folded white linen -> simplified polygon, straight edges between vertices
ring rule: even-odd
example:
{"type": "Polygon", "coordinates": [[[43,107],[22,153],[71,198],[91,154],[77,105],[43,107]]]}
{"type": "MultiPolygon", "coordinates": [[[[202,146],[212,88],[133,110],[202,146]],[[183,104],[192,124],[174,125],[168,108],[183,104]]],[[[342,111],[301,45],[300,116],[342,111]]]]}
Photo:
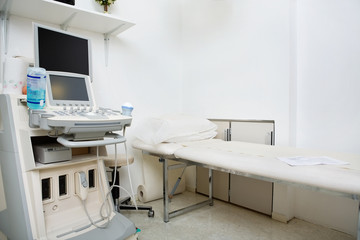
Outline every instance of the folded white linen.
{"type": "Polygon", "coordinates": [[[218,126],[207,119],[199,117],[186,115],[182,114],[173,114],[159,117],[155,117],[147,119],[140,124],[135,128],[135,136],[139,139],[145,143],[150,144],[157,144],[165,142],[170,142],[175,143],[179,142],[196,141],[214,138],[217,134],[216,130],[218,126]]]}

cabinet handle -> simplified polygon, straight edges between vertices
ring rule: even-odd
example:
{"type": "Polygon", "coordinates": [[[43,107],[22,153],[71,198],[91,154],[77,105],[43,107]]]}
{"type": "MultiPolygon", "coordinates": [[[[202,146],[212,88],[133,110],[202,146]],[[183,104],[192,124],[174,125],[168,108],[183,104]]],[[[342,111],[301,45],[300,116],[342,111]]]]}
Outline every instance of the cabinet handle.
{"type": "Polygon", "coordinates": [[[274,136],[275,138],[274,133],[272,130],[270,133],[271,140],[270,138],[270,143],[271,145],[275,145],[275,140],[274,136]]]}

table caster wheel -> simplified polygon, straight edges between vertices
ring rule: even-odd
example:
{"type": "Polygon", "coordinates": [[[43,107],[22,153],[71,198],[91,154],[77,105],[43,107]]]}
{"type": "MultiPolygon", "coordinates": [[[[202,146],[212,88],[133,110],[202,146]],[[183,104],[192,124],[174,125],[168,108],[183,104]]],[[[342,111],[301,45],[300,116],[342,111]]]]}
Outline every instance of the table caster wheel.
{"type": "Polygon", "coordinates": [[[154,210],[149,210],[148,213],[148,217],[149,217],[153,218],[155,214],[154,210]]]}

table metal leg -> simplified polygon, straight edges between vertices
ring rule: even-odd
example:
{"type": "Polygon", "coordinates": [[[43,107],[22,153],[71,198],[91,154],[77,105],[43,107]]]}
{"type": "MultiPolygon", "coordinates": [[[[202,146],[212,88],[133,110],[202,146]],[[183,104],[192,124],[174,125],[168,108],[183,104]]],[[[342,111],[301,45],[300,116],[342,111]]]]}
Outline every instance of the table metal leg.
{"type": "Polygon", "coordinates": [[[169,222],[169,206],[168,189],[168,160],[166,159],[161,158],[160,161],[161,162],[163,163],[163,194],[164,212],[164,222],[169,222]]]}
{"type": "Polygon", "coordinates": [[[359,204],[358,217],[358,223],[357,236],[357,240],[360,240],[360,202],[359,200],[359,204]]]}
{"type": "Polygon", "coordinates": [[[209,205],[212,206],[213,206],[213,170],[211,169],[209,169],[209,205]]]}
{"type": "Polygon", "coordinates": [[[209,173],[209,188],[210,192],[209,197],[207,200],[197,203],[193,205],[178,209],[170,212],[169,208],[169,204],[170,200],[169,199],[168,178],[168,171],[169,169],[168,160],[160,157],[159,161],[162,162],[163,166],[163,193],[164,215],[164,222],[168,223],[170,218],[171,218],[196,209],[207,205],[213,206],[212,190],[212,186],[213,180],[212,171],[210,168],[209,173]]]}

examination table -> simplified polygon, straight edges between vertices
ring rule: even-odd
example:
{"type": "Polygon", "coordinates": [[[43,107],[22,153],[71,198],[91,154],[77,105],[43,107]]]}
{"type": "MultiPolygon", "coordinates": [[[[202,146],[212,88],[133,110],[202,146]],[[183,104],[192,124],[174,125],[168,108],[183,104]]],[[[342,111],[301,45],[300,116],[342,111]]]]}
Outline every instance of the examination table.
{"type": "MultiPolygon", "coordinates": [[[[309,150],[287,147],[265,145],[215,139],[178,143],[169,143],[149,144],[137,139],[132,144],[133,148],[140,150],[144,153],[159,157],[159,160],[163,163],[164,213],[164,221],[168,222],[170,218],[202,206],[213,203],[212,196],[212,170],[218,170],[230,173],[267,181],[292,185],[306,188],[314,191],[318,191],[341,196],[356,200],[360,200],[360,156],[356,155],[309,150]],[[196,165],[209,168],[209,199],[205,201],[189,207],[169,212],[169,200],[168,177],[168,171],[172,166],[168,166],[168,160],[174,160],[179,162],[185,166],[196,165]],[[301,166],[291,166],[279,159],[279,157],[293,157],[296,156],[302,156],[306,157],[319,156],[326,156],[349,163],[342,165],[323,165],[301,166]]],[[[357,239],[360,240],[360,221],[359,219],[357,239]]]]}

